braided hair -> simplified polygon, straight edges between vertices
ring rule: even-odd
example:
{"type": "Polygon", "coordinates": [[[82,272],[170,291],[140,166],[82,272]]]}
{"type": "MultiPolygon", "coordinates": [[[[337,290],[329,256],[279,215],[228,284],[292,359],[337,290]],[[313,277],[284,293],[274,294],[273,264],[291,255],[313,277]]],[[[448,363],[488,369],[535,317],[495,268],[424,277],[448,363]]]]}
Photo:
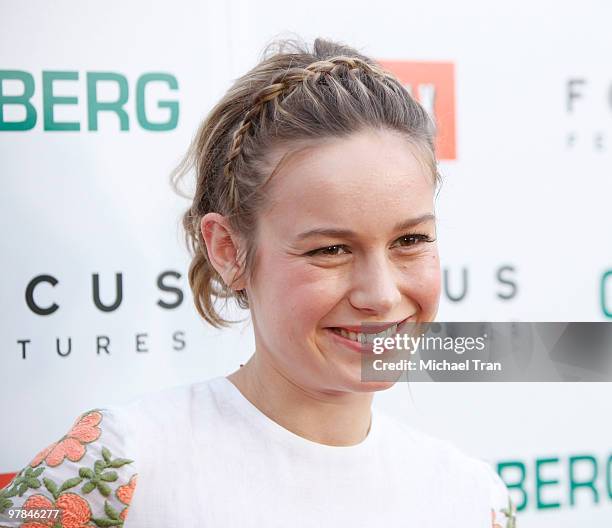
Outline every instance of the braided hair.
{"type": "Polygon", "coordinates": [[[287,39],[272,42],[264,51],[261,62],[235,82],[203,121],[186,155],[170,177],[174,188],[180,195],[179,181],[193,169],[196,175],[196,188],[191,207],[184,213],[182,222],[192,259],[188,275],[197,311],[210,324],[218,328],[231,324],[220,313],[215,304],[217,300],[235,299],[240,308],[249,309],[247,290],[233,290],[232,285],[245,273],[252,273],[255,261],[257,217],[267,202],[267,184],[280,166],[272,167],[269,158],[273,148],[284,147],[289,151],[305,143],[313,144],[332,137],[344,137],[367,128],[392,130],[403,134],[421,153],[420,160],[426,164],[436,186],[440,181],[434,150],[435,124],[421,105],[415,101],[397,79],[372,59],[341,43],[316,38],[311,51],[302,41],[287,39]],[[233,232],[243,241],[237,258],[241,272],[228,286],[210,263],[200,228],[201,218],[209,212],[216,212],[226,217],[233,232]]]}

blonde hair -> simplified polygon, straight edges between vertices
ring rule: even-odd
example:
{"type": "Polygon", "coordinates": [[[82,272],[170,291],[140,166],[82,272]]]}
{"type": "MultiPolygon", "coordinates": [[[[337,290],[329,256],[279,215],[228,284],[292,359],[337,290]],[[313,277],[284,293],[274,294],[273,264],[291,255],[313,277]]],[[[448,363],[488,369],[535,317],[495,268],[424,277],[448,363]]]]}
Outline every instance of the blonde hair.
{"type": "Polygon", "coordinates": [[[341,43],[316,38],[311,51],[303,41],[292,39],[276,40],[266,47],[258,64],[235,82],[203,121],[187,153],[171,175],[172,185],[179,194],[179,181],[194,168],[196,176],[196,188],[191,207],[184,213],[182,221],[188,248],[193,256],[188,275],[196,309],[203,318],[217,329],[232,323],[221,316],[215,305],[216,300],[234,298],[240,308],[249,309],[246,289],[234,291],[231,286],[226,284],[210,262],[200,228],[202,217],[211,211],[226,216],[233,233],[245,241],[236,260],[245,262],[241,273],[252,274],[256,248],[257,214],[266,206],[268,194],[264,188],[278,167],[271,171],[268,156],[274,147],[285,146],[289,148],[305,141],[316,142],[333,137],[345,137],[366,128],[384,129],[401,133],[422,153],[422,157],[432,174],[436,187],[440,180],[434,150],[435,125],[423,107],[414,100],[398,79],[372,59],[341,43]]]}

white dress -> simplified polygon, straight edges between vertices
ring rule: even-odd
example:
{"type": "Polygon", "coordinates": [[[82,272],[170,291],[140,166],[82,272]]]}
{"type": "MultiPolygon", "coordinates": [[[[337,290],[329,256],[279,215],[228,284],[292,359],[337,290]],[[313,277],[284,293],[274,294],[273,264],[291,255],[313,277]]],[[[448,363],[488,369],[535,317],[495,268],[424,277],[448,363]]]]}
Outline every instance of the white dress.
{"type": "Polygon", "coordinates": [[[62,515],[60,526],[124,526],[128,528],[187,527],[224,528],[419,527],[511,528],[515,523],[506,486],[485,461],[468,456],[450,444],[409,427],[373,408],[370,432],[360,444],[346,447],[328,446],[302,438],[277,424],[252,405],[226,377],[217,377],[203,382],[159,391],[129,403],[84,412],[64,437],[39,453],[0,493],[0,526],[21,526],[32,528],[54,525],[48,519],[34,519],[34,508],[52,508],[62,515]],[[15,508],[22,508],[19,522],[10,524],[7,516],[19,513],[15,508]]]}

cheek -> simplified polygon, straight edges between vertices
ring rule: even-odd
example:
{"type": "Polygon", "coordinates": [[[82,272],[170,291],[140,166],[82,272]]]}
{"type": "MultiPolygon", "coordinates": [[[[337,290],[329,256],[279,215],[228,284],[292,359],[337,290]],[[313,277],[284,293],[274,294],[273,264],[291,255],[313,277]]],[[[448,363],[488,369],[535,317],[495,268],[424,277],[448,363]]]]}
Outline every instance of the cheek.
{"type": "Polygon", "coordinates": [[[261,273],[258,277],[258,288],[262,302],[262,306],[269,314],[273,320],[268,319],[274,326],[276,330],[282,329],[287,338],[292,338],[292,333],[302,335],[306,332],[311,332],[313,327],[328,313],[339,300],[341,282],[336,274],[328,269],[321,269],[297,260],[279,257],[266,259],[261,261],[261,273]]]}
{"type": "Polygon", "coordinates": [[[417,266],[413,267],[406,275],[407,278],[406,285],[410,295],[420,306],[425,316],[429,317],[437,311],[441,290],[441,273],[439,259],[437,252],[426,255],[419,261],[417,266]]]}
{"type": "Polygon", "coordinates": [[[339,302],[342,296],[340,289],[342,283],[333,271],[321,269],[310,266],[306,267],[302,266],[293,268],[291,275],[287,276],[288,298],[284,305],[289,313],[294,317],[299,317],[299,321],[296,321],[296,328],[312,328],[339,302]]]}

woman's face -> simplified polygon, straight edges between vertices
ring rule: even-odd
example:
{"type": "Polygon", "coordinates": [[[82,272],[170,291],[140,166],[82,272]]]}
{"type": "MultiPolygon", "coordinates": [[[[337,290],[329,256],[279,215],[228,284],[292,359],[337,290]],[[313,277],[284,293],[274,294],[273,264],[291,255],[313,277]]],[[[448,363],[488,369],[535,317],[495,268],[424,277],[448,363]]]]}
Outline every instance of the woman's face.
{"type": "Polygon", "coordinates": [[[257,351],[283,375],[302,387],[327,392],[370,391],[388,388],[393,382],[361,382],[361,354],[339,339],[332,328],[357,326],[367,322],[432,321],[437,311],[440,289],[440,272],[434,218],[434,187],[432,176],[414,154],[407,140],[393,132],[368,130],[346,138],[326,140],[322,145],[302,150],[287,159],[270,184],[270,206],[259,216],[255,272],[246,285],[254,326],[257,351]]]}

